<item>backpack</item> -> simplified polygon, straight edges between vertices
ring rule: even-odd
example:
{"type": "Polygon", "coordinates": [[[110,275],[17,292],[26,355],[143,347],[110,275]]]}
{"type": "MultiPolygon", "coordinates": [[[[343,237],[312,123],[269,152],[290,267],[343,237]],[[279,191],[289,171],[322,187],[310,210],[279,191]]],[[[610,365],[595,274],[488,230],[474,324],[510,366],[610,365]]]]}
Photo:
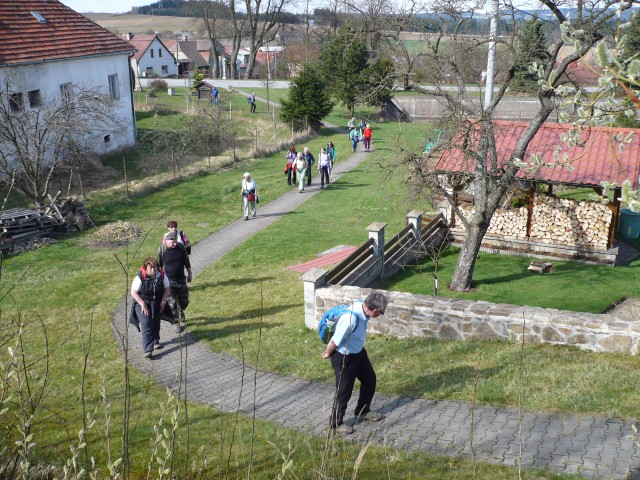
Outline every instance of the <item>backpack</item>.
{"type": "MultiPolygon", "coordinates": [[[[318,333],[321,341],[326,344],[329,342],[335,332],[337,323],[340,317],[345,313],[354,313],[349,308],[350,305],[338,305],[325,312],[318,325],[318,333]]],[[[356,322],[358,317],[355,314],[356,322]]]]}
{"type": "Polygon", "coordinates": [[[252,103],[252,100],[250,96],[248,97],[247,98],[247,103],[250,104],[252,103]]]}

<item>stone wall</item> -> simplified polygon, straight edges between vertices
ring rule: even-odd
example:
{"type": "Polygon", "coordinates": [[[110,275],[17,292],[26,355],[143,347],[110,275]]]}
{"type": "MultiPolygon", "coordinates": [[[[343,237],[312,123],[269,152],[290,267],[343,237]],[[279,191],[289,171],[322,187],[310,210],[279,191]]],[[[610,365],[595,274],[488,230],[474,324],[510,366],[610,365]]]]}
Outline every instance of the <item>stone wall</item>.
{"type": "MultiPolygon", "coordinates": [[[[396,292],[387,292],[389,304],[385,315],[371,321],[369,325],[372,332],[400,338],[418,336],[440,339],[495,339],[520,342],[524,334],[525,342],[575,346],[589,351],[637,354],[640,342],[640,323],[630,318],[622,318],[607,314],[594,314],[533,307],[491,303],[482,301],[452,299],[396,292]]],[[[352,287],[318,285],[314,288],[305,282],[305,294],[313,293],[313,302],[307,302],[305,324],[310,328],[315,328],[324,312],[333,306],[364,298],[372,290],[352,287]]],[[[321,279],[320,271],[313,278],[321,279]]]]}

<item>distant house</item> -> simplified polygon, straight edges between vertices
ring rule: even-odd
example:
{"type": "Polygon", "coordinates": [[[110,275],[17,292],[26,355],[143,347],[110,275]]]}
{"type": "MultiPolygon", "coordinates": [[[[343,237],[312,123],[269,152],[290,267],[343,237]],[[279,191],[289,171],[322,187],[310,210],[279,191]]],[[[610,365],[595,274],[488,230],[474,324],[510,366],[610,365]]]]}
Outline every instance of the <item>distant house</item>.
{"type": "Polygon", "coordinates": [[[134,145],[136,137],[132,90],[132,77],[128,58],[134,54],[134,48],[127,42],[55,0],[22,0],[18,2],[2,0],[0,6],[0,84],[3,88],[10,84],[15,90],[10,93],[10,109],[36,109],[45,102],[63,98],[71,92],[74,85],[91,88],[110,95],[115,102],[113,113],[120,119],[119,131],[95,131],[90,141],[92,148],[100,154],[134,145]]]}
{"type": "Polygon", "coordinates": [[[126,34],[127,40],[136,50],[135,54],[131,58],[131,66],[136,76],[136,80],[140,78],[163,77],[174,76],[178,74],[178,69],[177,62],[172,53],[157,35],[140,35],[126,34]]]}
{"type": "Polygon", "coordinates": [[[193,73],[200,72],[208,76],[209,70],[208,50],[204,56],[197,46],[203,41],[201,40],[172,39],[166,38],[162,40],[165,46],[171,51],[173,56],[177,58],[178,66],[178,76],[189,76],[193,73]]]}

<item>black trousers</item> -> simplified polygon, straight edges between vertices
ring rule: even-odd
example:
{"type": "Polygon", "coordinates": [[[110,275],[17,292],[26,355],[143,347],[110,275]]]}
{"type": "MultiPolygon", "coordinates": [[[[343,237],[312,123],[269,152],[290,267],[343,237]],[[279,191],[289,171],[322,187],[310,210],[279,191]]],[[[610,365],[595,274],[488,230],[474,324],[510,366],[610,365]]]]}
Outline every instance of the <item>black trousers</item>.
{"type": "Polygon", "coordinates": [[[334,428],[342,424],[348,403],[352,394],[356,378],[361,384],[359,397],[355,410],[355,416],[357,417],[370,411],[370,406],[375,393],[376,383],[376,376],[365,349],[356,354],[344,355],[336,351],[331,358],[332,367],[333,367],[336,379],[336,393],[333,404],[331,419],[331,427],[334,428]]]}
{"type": "Polygon", "coordinates": [[[296,185],[297,181],[296,173],[298,173],[292,169],[294,168],[290,168],[289,170],[288,168],[288,185],[296,185]]]}
{"type": "Polygon", "coordinates": [[[328,186],[329,182],[329,166],[324,166],[320,168],[321,186],[325,186],[325,182],[328,186]],[[325,181],[326,178],[326,183],[325,181]]]}
{"type": "Polygon", "coordinates": [[[185,311],[189,303],[189,292],[187,284],[178,283],[170,282],[170,294],[168,299],[167,306],[171,312],[171,314],[176,321],[180,320],[176,306],[176,302],[179,302],[181,309],[185,311]]]}

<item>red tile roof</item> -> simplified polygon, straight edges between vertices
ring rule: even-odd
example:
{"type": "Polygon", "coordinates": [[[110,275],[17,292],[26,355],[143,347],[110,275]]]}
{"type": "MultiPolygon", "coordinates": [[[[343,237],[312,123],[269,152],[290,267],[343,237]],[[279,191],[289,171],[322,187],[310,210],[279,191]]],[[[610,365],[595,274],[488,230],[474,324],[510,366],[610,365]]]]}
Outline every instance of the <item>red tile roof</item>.
{"type": "Polygon", "coordinates": [[[0,0],[0,65],[12,65],[93,56],[132,52],[133,47],[115,35],[56,0],[0,0]],[[46,21],[41,22],[32,12],[37,13],[46,21]]]}
{"type": "Polygon", "coordinates": [[[136,34],[127,42],[136,49],[134,56],[135,61],[139,61],[155,39],[159,39],[158,40],[173,57],[173,52],[167,47],[166,43],[155,34],[144,34],[140,35],[136,34]]]}
{"type": "MultiPolygon", "coordinates": [[[[518,177],[549,183],[572,185],[599,186],[602,181],[614,182],[619,186],[628,178],[637,189],[640,170],[640,129],[609,127],[591,127],[582,132],[581,139],[585,146],[570,147],[561,142],[561,134],[569,130],[570,125],[549,123],[542,126],[529,144],[524,161],[529,162],[531,155],[535,153],[540,154],[544,163],[554,163],[554,153],[560,145],[560,159],[567,152],[573,170],[555,167],[551,168],[542,167],[534,172],[520,170],[518,177]],[[636,134],[630,144],[624,144],[624,152],[619,152],[619,143],[612,140],[620,132],[624,138],[631,132],[636,134]]],[[[499,159],[498,165],[504,165],[509,159],[519,138],[529,124],[525,122],[496,121],[495,125],[496,147],[499,159]]],[[[475,166],[470,158],[465,159],[461,150],[454,148],[444,152],[437,161],[435,170],[445,172],[466,172],[473,173],[475,166]]]]}

